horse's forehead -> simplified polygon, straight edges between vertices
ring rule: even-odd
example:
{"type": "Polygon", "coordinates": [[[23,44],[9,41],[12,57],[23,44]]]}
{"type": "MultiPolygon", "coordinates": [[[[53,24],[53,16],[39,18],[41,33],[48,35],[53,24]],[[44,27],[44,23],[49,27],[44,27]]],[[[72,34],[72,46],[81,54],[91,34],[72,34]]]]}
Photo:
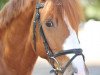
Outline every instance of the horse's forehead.
{"type": "Polygon", "coordinates": [[[57,5],[62,5],[62,1],[60,0],[47,0],[46,3],[51,4],[51,3],[56,6],[57,5]]]}
{"type": "Polygon", "coordinates": [[[70,34],[74,32],[76,33],[75,29],[74,29],[73,25],[71,25],[70,21],[65,11],[63,11],[63,19],[65,23],[67,26],[68,30],[70,34]]]}
{"type": "Polygon", "coordinates": [[[57,5],[62,5],[61,1],[60,0],[56,0],[55,3],[57,5]]]}
{"type": "Polygon", "coordinates": [[[61,11],[62,12],[64,8],[62,8],[61,4],[62,6],[62,2],[59,0],[48,0],[45,4],[42,12],[43,12],[44,15],[44,12],[48,14],[54,16],[54,15],[58,15],[56,16],[57,18],[59,13],[60,16],[61,15],[62,15],[61,11]]]}

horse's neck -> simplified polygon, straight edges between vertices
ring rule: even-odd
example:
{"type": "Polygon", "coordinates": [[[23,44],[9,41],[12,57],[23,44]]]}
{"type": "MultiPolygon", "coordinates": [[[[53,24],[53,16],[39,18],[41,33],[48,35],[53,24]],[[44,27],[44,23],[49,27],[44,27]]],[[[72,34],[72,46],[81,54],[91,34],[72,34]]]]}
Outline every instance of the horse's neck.
{"type": "Polygon", "coordinates": [[[16,43],[17,44],[20,42],[18,41],[22,41],[24,42],[29,33],[29,29],[30,29],[31,22],[33,15],[35,7],[36,1],[37,0],[10,0],[4,7],[1,11],[0,14],[0,44],[2,40],[2,37],[5,42],[3,43],[8,43],[8,40],[10,45],[10,43],[12,44],[16,43]]]}
{"type": "Polygon", "coordinates": [[[25,34],[25,31],[26,33],[29,29],[31,24],[31,20],[33,16],[34,11],[36,2],[36,0],[10,0],[1,11],[0,14],[0,38],[1,40],[1,36],[5,33],[3,32],[7,32],[7,34],[11,34],[13,32],[14,34],[14,32],[20,36],[20,34],[23,34],[21,33],[25,34]]]}
{"type": "Polygon", "coordinates": [[[21,73],[17,75],[25,75],[27,74],[23,74],[27,72],[26,70],[26,66],[28,71],[30,66],[32,69],[32,64],[36,61],[36,57],[34,53],[33,52],[28,39],[30,37],[28,37],[30,29],[32,17],[33,17],[35,6],[36,0],[10,0],[2,10],[1,9],[0,16],[0,45],[1,43],[0,48],[1,46],[0,51],[5,55],[3,55],[5,59],[5,61],[10,68],[14,68],[16,72],[17,73],[21,73]],[[20,65],[20,69],[19,67],[20,65]],[[24,72],[25,70],[26,72],[24,72]],[[29,43],[26,43],[27,42],[29,43]]]}
{"type": "Polygon", "coordinates": [[[23,23],[22,22],[26,24],[25,20],[26,22],[26,20],[30,21],[31,18],[32,20],[32,16],[33,14],[36,1],[37,0],[32,1],[34,0],[10,0],[1,11],[0,14],[0,28],[2,28],[10,25],[14,22],[16,21],[19,22],[14,24],[14,25],[19,23],[23,23]]]}

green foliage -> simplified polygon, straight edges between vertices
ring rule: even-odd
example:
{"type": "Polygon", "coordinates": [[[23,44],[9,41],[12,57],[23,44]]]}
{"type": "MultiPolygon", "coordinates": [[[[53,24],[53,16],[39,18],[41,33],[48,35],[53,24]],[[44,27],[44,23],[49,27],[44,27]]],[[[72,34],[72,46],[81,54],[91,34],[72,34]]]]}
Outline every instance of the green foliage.
{"type": "Polygon", "coordinates": [[[84,0],[85,2],[84,3],[84,7],[85,15],[87,20],[90,19],[100,20],[100,0],[84,0]]]}
{"type": "Polygon", "coordinates": [[[0,0],[0,9],[1,9],[8,0],[0,0]]]}

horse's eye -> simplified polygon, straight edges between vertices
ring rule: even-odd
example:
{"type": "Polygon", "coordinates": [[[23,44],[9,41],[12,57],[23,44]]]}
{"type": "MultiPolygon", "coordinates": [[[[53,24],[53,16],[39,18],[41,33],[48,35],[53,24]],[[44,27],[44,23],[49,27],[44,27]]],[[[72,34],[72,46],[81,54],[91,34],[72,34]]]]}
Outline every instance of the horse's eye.
{"type": "Polygon", "coordinates": [[[53,27],[53,22],[51,21],[46,21],[46,23],[45,23],[47,27],[53,27]]]}

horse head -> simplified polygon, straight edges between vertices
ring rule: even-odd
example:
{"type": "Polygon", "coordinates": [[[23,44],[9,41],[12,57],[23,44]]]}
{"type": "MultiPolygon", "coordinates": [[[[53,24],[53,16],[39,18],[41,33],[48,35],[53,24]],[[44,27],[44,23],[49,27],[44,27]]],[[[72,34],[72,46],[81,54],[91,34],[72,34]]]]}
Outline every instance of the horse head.
{"type": "Polygon", "coordinates": [[[33,30],[34,34],[33,38],[34,40],[34,46],[36,50],[37,54],[44,58],[46,58],[50,63],[54,69],[50,72],[54,72],[57,75],[67,75],[65,74],[73,75],[71,74],[78,75],[86,75],[86,71],[84,61],[84,55],[82,53],[82,49],[81,49],[77,34],[78,32],[78,27],[80,23],[83,18],[82,11],[80,6],[79,1],[75,0],[47,0],[42,2],[44,2],[44,4],[37,2],[36,9],[36,14],[35,14],[33,30]],[[37,25],[38,23],[38,27],[37,25]],[[70,54],[72,55],[69,55],[70,54]]]}

